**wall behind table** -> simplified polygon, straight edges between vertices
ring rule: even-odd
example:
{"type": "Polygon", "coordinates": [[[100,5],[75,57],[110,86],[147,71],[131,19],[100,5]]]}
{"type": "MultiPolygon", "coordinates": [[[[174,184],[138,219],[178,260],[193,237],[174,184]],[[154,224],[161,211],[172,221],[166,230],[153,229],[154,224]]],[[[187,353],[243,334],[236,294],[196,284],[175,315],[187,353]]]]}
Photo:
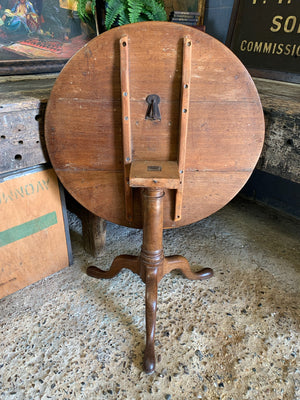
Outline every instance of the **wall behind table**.
{"type": "Polygon", "coordinates": [[[299,134],[300,130],[300,85],[264,79],[254,78],[255,83],[259,92],[264,110],[266,125],[265,141],[262,153],[256,168],[251,177],[241,192],[241,194],[251,199],[259,201],[296,217],[300,219],[300,138],[299,134]]]}
{"type": "MultiPolygon", "coordinates": [[[[300,139],[299,135],[300,127],[300,89],[299,85],[263,79],[254,79],[263,105],[266,123],[266,132],[264,148],[256,169],[246,185],[241,191],[242,195],[258,201],[300,218],[300,139]]],[[[225,44],[234,0],[206,0],[205,20],[206,32],[225,44]]]]}
{"type": "Polygon", "coordinates": [[[205,15],[204,23],[206,27],[206,32],[219,40],[225,44],[229,24],[233,5],[234,0],[206,0],[205,15]]]}

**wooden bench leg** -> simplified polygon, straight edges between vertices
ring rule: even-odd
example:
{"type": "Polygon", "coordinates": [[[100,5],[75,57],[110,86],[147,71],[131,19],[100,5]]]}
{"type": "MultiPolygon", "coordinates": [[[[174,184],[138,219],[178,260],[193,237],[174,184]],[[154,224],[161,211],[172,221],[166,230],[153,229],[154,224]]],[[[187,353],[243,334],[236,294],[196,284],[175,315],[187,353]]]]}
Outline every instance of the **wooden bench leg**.
{"type": "Polygon", "coordinates": [[[86,251],[90,254],[95,257],[99,255],[105,247],[106,235],[106,221],[92,213],[79,204],[68,192],[65,192],[66,204],[68,210],[76,215],[81,220],[82,224],[82,234],[83,246],[86,251]]]}
{"type": "Polygon", "coordinates": [[[103,249],[105,245],[106,237],[106,221],[103,219],[86,210],[82,214],[81,218],[82,222],[82,226],[83,242],[84,249],[94,257],[100,254],[103,249]]]}

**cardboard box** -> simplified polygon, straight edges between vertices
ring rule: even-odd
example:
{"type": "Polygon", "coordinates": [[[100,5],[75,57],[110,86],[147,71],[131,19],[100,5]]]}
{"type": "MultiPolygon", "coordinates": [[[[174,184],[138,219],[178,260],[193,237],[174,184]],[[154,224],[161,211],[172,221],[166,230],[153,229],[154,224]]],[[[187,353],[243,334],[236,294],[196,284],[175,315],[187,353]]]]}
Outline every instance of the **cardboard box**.
{"type": "Polygon", "coordinates": [[[69,265],[71,257],[69,233],[68,226],[64,215],[65,211],[62,200],[62,196],[57,178],[53,169],[34,168],[27,171],[19,172],[13,175],[0,178],[0,284],[0,298],[8,295],[47,276],[56,272],[69,265]]]}

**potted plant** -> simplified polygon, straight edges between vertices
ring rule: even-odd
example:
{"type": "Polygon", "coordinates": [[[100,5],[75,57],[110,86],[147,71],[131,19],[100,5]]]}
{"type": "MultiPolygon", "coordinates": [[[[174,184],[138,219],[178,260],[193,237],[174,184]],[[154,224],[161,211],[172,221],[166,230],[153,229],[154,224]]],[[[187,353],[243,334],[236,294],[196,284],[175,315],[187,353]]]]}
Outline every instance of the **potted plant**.
{"type": "MultiPolygon", "coordinates": [[[[157,20],[166,21],[167,17],[164,7],[164,3],[163,0],[109,0],[104,2],[105,6],[105,26],[106,30],[118,25],[123,25],[136,22],[157,20]]],[[[80,17],[85,23],[90,23],[91,19],[95,19],[97,25],[96,6],[96,0],[78,0],[78,5],[77,10],[80,17]]]]}
{"type": "Polygon", "coordinates": [[[167,16],[164,8],[164,4],[162,0],[107,0],[106,5],[105,26],[107,30],[111,28],[114,24],[121,25],[145,21],[158,20],[167,21],[167,16]]]}

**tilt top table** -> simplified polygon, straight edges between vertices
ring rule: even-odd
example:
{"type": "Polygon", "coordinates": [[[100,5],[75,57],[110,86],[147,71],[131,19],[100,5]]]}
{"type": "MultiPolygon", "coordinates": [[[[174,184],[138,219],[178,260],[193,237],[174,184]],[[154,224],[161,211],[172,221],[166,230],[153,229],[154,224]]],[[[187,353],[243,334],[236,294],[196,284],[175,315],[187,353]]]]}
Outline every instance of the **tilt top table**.
{"type": "Polygon", "coordinates": [[[247,181],[255,166],[262,148],[264,136],[264,119],[261,105],[254,83],[245,68],[231,51],[212,37],[191,27],[167,22],[143,22],[115,28],[95,38],[74,55],[61,72],[54,86],[47,106],[45,130],[47,147],[53,167],[65,187],[82,205],[95,214],[114,223],[136,228],[143,228],[143,242],[139,256],[121,255],[115,259],[109,271],[103,271],[95,267],[88,267],[87,274],[97,278],[112,278],[124,267],[139,275],[146,285],[146,348],[144,358],[144,370],[149,373],[155,370],[154,342],[158,283],[164,275],[174,269],[180,269],[188,279],[207,279],[213,275],[209,267],[193,273],[187,260],[181,256],[164,257],[162,239],[163,229],[183,226],[200,220],[217,211],[231,200],[247,181]]]}

